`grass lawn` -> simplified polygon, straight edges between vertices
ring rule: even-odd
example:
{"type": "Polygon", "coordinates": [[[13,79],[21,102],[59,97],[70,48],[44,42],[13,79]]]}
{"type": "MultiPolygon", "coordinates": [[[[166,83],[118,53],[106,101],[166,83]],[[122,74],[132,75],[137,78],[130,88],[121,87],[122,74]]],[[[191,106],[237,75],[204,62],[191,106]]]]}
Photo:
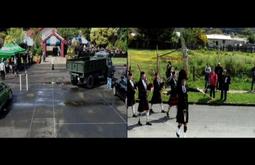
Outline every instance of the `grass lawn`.
{"type": "MultiPolygon", "coordinates": [[[[227,97],[227,101],[225,101],[225,103],[234,104],[255,104],[255,93],[228,93],[227,97]]],[[[196,103],[201,103],[216,104],[222,104],[222,102],[220,99],[220,92],[216,92],[216,94],[215,99],[210,101],[210,98],[207,96],[201,93],[197,92],[190,92],[188,93],[189,97],[189,102],[196,103]]],[[[162,98],[164,102],[167,102],[169,98],[169,96],[165,94],[162,94],[162,98]]],[[[148,99],[150,101],[152,96],[152,92],[149,92],[148,99]]],[[[136,92],[136,98],[138,98],[138,92],[136,92]]]]}
{"type": "MultiPolygon", "coordinates": [[[[137,65],[138,63],[142,71],[146,72],[149,83],[153,81],[153,74],[156,70],[156,52],[152,50],[140,50],[128,49],[128,56],[129,66],[131,63],[131,70],[134,76],[135,81],[139,80],[139,72],[137,65]]],[[[168,55],[164,56],[160,63],[160,74],[164,81],[166,65],[168,60],[171,60],[173,66],[178,70],[182,68],[182,56],[181,52],[176,51],[168,55]]],[[[228,98],[226,103],[247,104],[255,104],[255,93],[246,93],[242,94],[236,93],[231,93],[233,94],[228,94],[228,98]]],[[[230,90],[250,90],[251,82],[251,78],[247,77],[241,78],[234,77],[230,86],[230,90]]],[[[204,52],[199,50],[197,51],[193,51],[190,54],[190,58],[193,58],[194,63],[195,55],[199,55],[199,58],[197,59],[197,63],[201,62],[201,59],[210,61],[214,60],[208,55],[215,56],[218,54],[214,51],[208,51],[204,52]],[[204,54],[205,57],[201,58],[204,54]]],[[[201,93],[195,92],[189,92],[189,102],[206,103],[209,101],[209,98],[201,93]]],[[[189,75],[188,86],[197,88],[198,87],[204,89],[204,77],[202,76],[196,78],[196,82],[192,80],[192,75],[189,75]]],[[[255,55],[250,53],[236,52],[226,52],[222,55],[229,56],[233,56],[237,53],[237,56],[243,56],[250,59],[255,64],[255,55]]],[[[210,103],[217,104],[222,103],[218,100],[220,97],[220,92],[216,92],[216,100],[210,103]]],[[[158,50],[159,54],[162,54],[173,50],[158,50]]],[[[164,101],[167,101],[170,96],[162,95],[164,101]]],[[[152,91],[149,94],[149,101],[152,96],[152,91]]]]}
{"type": "Polygon", "coordinates": [[[124,66],[122,65],[127,64],[127,58],[118,57],[117,59],[117,57],[113,57],[112,60],[113,65],[121,65],[124,66]]]}

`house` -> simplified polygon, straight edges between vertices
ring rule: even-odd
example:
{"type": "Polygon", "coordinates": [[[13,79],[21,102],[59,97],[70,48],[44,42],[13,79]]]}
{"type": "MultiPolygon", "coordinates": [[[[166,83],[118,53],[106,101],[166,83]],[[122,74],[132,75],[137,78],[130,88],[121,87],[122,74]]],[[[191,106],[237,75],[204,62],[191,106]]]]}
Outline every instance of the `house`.
{"type": "Polygon", "coordinates": [[[40,33],[41,35],[41,40],[43,49],[42,49],[45,54],[47,55],[56,48],[58,51],[59,49],[60,56],[63,57],[65,56],[64,51],[64,47],[67,43],[67,41],[58,33],[56,28],[43,28],[40,33]]]}
{"type": "Polygon", "coordinates": [[[235,47],[236,46],[242,46],[248,42],[247,39],[248,38],[231,37],[230,35],[218,34],[207,34],[206,37],[207,35],[208,42],[208,46],[212,48],[225,48],[229,46],[235,47]]]}

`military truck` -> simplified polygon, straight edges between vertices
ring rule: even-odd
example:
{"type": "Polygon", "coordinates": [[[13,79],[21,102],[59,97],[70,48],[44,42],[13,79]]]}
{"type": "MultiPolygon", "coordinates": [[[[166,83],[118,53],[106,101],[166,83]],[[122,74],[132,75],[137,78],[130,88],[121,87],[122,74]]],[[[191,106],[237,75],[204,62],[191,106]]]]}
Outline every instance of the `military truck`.
{"type": "Polygon", "coordinates": [[[106,84],[108,75],[109,76],[113,76],[114,74],[114,67],[112,64],[112,62],[110,54],[104,51],[99,51],[101,52],[97,52],[92,56],[88,56],[77,58],[67,60],[66,67],[69,72],[70,72],[71,82],[74,85],[86,85],[87,88],[92,88],[94,87],[96,83],[102,83],[102,82],[106,84]]]}

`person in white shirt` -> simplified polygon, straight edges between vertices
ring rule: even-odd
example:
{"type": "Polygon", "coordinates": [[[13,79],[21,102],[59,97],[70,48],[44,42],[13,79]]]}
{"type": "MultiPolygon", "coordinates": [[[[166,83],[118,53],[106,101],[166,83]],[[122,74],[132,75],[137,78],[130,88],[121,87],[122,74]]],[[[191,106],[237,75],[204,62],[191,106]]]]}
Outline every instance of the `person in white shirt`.
{"type": "Polygon", "coordinates": [[[140,75],[140,79],[138,83],[138,90],[139,94],[138,92],[139,103],[138,108],[139,116],[138,125],[141,126],[142,124],[140,118],[142,113],[145,112],[146,112],[146,125],[152,125],[149,121],[149,115],[150,115],[148,99],[147,90],[150,90],[151,86],[147,84],[146,79],[146,74],[143,72],[141,72],[140,75]]]}
{"type": "Polygon", "coordinates": [[[133,76],[132,73],[129,73],[128,75],[127,90],[127,111],[129,107],[132,107],[132,115],[133,113],[132,117],[137,117],[137,113],[135,107],[135,98],[136,86],[133,80],[133,76]]]}
{"type": "Polygon", "coordinates": [[[2,59],[0,63],[0,67],[1,79],[4,80],[5,80],[5,76],[6,72],[5,69],[5,65],[3,59],[2,59]]]}
{"type": "Polygon", "coordinates": [[[205,68],[205,92],[206,94],[209,84],[209,76],[211,72],[211,68],[209,64],[207,64],[205,68]]]}

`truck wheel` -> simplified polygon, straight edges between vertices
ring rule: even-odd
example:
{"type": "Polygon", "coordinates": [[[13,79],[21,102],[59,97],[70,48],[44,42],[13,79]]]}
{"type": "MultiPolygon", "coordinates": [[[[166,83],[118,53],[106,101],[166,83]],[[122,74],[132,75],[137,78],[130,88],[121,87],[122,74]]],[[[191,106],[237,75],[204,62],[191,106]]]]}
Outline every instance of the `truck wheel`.
{"type": "Polygon", "coordinates": [[[77,77],[72,77],[71,81],[72,85],[77,85],[78,81],[77,82],[77,77]]]}
{"type": "Polygon", "coordinates": [[[91,89],[92,87],[93,89],[94,83],[94,77],[91,75],[89,75],[89,78],[88,76],[86,84],[87,88],[91,89]]]}

